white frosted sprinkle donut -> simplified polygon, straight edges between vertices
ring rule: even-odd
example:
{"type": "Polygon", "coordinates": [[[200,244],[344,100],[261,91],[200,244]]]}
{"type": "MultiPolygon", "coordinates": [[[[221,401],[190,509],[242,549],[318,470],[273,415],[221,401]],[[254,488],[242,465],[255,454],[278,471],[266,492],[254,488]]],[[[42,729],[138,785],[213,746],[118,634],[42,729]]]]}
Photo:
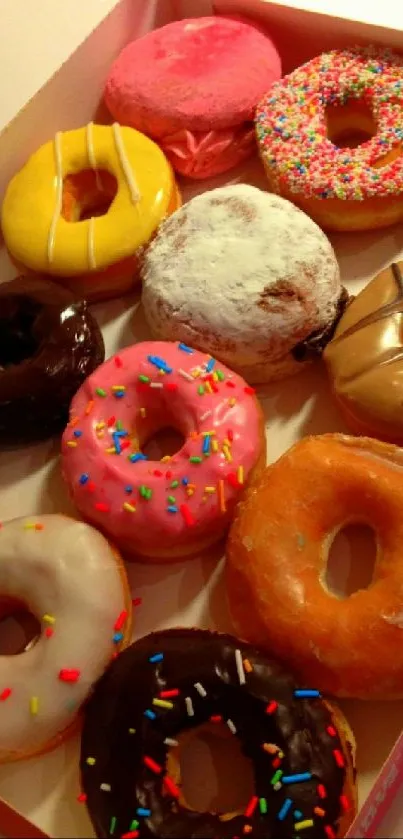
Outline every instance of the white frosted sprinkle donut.
{"type": "Polygon", "coordinates": [[[319,227],[307,216],[288,201],[248,185],[240,184],[217,189],[195,197],[161,225],[146,254],[143,269],[143,305],[154,339],[179,340],[210,353],[238,372],[251,383],[265,382],[299,371],[306,358],[304,342],[316,341],[331,332],[343,298],[337,261],[331,245],[319,227]]]}
{"type": "Polygon", "coordinates": [[[131,601],[123,567],[119,557],[102,535],[89,526],[60,515],[45,515],[40,517],[14,519],[0,527],[0,597],[2,601],[23,604],[40,622],[42,631],[36,642],[19,655],[0,657],[0,762],[29,757],[58,745],[76,720],[77,715],[93,684],[101,675],[114,653],[130,640],[131,618],[131,601]]]}

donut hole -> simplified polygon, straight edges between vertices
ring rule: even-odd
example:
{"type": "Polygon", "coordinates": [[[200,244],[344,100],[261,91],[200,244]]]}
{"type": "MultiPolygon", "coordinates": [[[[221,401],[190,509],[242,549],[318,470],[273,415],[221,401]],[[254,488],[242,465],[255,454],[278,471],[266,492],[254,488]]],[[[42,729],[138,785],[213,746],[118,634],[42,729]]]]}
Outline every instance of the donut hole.
{"type": "Polygon", "coordinates": [[[35,335],[34,327],[42,308],[40,304],[27,297],[14,296],[2,301],[2,307],[0,317],[0,367],[6,368],[12,365],[17,365],[34,355],[39,347],[40,341],[35,335]]]}
{"type": "Polygon", "coordinates": [[[181,789],[180,804],[190,810],[201,813],[210,812],[231,817],[243,813],[249,801],[255,793],[253,764],[242,752],[239,739],[224,724],[208,722],[190,729],[177,736],[178,746],[168,754],[168,773],[181,789]]]}
{"type": "Polygon", "coordinates": [[[333,539],[329,549],[324,583],[328,591],[340,599],[346,599],[356,592],[367,588],[372,584],[377,554],[377,545],[375,533],[369,524],[359,523],[350,523],[337,532],[333,539]]]}
{"type": "Polygon", "coordinates": [[[149,460],[158,461],[165,457],[175,455],[181,449],[184,444],[185,440],[184,436],[180,430],[170,425],[167,425],[152,432],[150,436],[146,437],[141,443],[141,451],[147,456],[149,460]]]}
{"type": "Polygon", "coordinates": [[[377,125],[371,108],[368,103],[363,99],[356,99],[352,98],[347,100],[344,104],[328,104],[325,109],[325,115],[327,130],[327,137],[333,144],[339,148],[356,148],[363,144],[376,135],[377,131],[377,125]]]}
{"type": "Polygon", "coordinates": [[[61,216],[68,222],[75,222],[87,220],[93,217],[102,216],[107,213],[118,191],[117,179],[105,169],[89,169],[65,177],[63,181],[62,204],[61,216]]]}
{"type": "Polygon", "coordinates": [[[0,600],[0,656],[9,656],[18,655],[28,651],[39,639],[41,635],[41,625],[39,621],[23,602],[9,598],[2,598],[0,600]]]}

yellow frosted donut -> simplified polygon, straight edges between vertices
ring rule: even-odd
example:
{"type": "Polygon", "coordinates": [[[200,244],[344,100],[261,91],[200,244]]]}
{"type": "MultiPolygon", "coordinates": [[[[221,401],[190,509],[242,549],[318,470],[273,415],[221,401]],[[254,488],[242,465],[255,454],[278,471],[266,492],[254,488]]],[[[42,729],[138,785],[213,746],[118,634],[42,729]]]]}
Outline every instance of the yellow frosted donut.
{"type": "Polygon", "coordinates": [[[56,133],[54,140],[41,146],[9,183],[2,207],[2,226],[5,242],[11,257],[23,271],[50,275],[56,280],[89,299],[97,299],[115,296],[129,289],[137,279],[139,256],[162,220],[180,205],[180,197],[170,164],[158,146],[146,136],[135,130],[115,123],[111,126],[89,124],[79,129],[56,133]]]}

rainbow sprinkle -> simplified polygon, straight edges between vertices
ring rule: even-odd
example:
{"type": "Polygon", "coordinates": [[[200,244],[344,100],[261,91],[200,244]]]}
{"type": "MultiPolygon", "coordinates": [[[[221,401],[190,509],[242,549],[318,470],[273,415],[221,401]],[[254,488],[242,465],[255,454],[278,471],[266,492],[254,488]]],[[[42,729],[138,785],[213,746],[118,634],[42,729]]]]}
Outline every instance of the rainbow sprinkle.
{"type": "MultiPolygon", "coordinates": [[[[326,824],[326,790],[323,784],[316,784],[316,793],[321,805],[314,801],[310,804],[307,795],[314,794],[315,786],[301,791],[298,785],[312,781],[314,777],[311,771],[284,772],[287,762],[279,768],[286,755],[276,743],[262,742],[262,748],[266,755],[266,784],[270,783],[272,791],[266,797],[253,794],[244,810],[243,817],[246,821],[241,828],[244,835],[253,833],[256,817],[259,821],[269,814],[279,822],[286,822],[284,829],[291,834],[302,834],[316,825],[320,834],[324,833],[327,839],[335,839],[336,833],[331,824],[326,824]],[[296,785],[295,796],[302,794],[301,810],[287,793],[292,785],[296,785]],[[270,779],[270,765],[275,770],[270,779]]],[[[170,712],[182,713],[183,705],[189,720],[188,725],[197,724],[196,712],[201,706],[199,697],[203,700],[211,695],[200,681],[196,681],[181,703],[173,703],[173,699],[181,696],[180,688],[167,686],[151,699],[154,708],[165,712],[158,715],[148,707],[143,713],[152,723],[153,736],[157,747],[159,733],[164,720],[169,719],[170,712]],[[197,695],[196,707],[192,696],[192,688],[197,695]]],[[[153,774],[160,777],[165,794],[176,800],[180,799],[181,791],[166,770],[165,761],[158,762],[150,755],[144,755],[142,759],[144,766],[153,774]]],[[[241,649],[234,650],[235,670],[240,687],[245,685],[248,677],[252,680],[251,689],[254,696],[253,680],[259,668],[247,658],[243,658],[241,649]]],[[[279,711],[279,718],[288,701],[287,697],[281,693],[281,707],[277,700],[261,701],[261,716],[267,732],[271,732],[273,724],[267,717],[279,711]]],[[[138,819],[132,819],[128,832],[119,837],[140,837],[141,829],[139,819],[150,819],[153,814],[146,801],[141,800],[135,812],[138,819]]],[[[225,723],[233,735],[238,735],[238,727],[231,718],[215,712],[209,716],[210,722],[225,723]]],[[[158,665],[165,660],[165,653],[161,650],[149,655],[148,660],[156,669],[154,675],[158,682],[158,665]]],[[[319,692],[311,689],[296,689],[292,695],[292,699],[301,698],[315,700],[319,692]]],[[[344,759],[341,749],[334,748],[332,754],[339,769],[344,768],[344,759]]],[[[336,728],[329,723],[324,730],[333,739],[328,745],[338,745],[336,728]]],[[[339,797],[340,812],[345,812],[351,808],[351,801],[342,793],[339,797]]],[[[127,618],[127,611],[123,610],[118,616],[114,624],[115,630],[122,628],[127,618]]],[[[179,745],[176,739],[166,736],[162,742],[168,748],[174,748],[179,745]]],[[[114,835],[117,827],[117,818],[111,815],[109,835],[114,835]]],[[[103,783],[99,789],[111,792],[111,784],[103,783]]],[[[85,760],[89,766],[95,765],[95,757],[89,757],[85,760]]],[[[129,734],[136,734],[136,729],[128,728],[129,734]]],[[[218,700],[213,691],[213,701],[218,700]]],[[[239,729],[242,738],[242,722],[239,729]]],[[[174,719],[173,726],[179,722],[174,719]]],[[[170,668],[167,661],[167,673],[170,668]]]]}
{"type": "Polygon", "coordinates": [[[370,46],[335,50],[318,56],[273,85],[258,106],[256,113],[256,130],[260,150],[273,190],[280,193],[284,190],[310,198],[322,199],[335,198],[352,201],[398,194],[403,191],[403,159],[401,155],[403,132],[400,115],[403,104],[403,58],[390,50],[370,46]],[[326,109],[330,106],[345,104],[352,100],[361,100],[373,112],[374,136],[356,148],[342,148],[334,144],[328,136],[326,109]],[[386,156],[392,152],[390,163],[386,156]]]}
{"type": "Polygon", "coordinates": [[[30,714],[34,716],[38,714],[39,706],[39,700],[37,696],[32,696],[30,699],[30,714]]]}
{"type": "Polygon", "coordinates": [[[74,490],[78,507],[88,518],[99,522],[106,533],[113,529],[113,522],[118,519],[123,538],[133,534],[133,547],[137,548],[136,535],[145,525],[151,534],[153,519],[159,516],[162,531],[173,541],[178,534],[179,542],[187,539],[186,528],[209,531],[232,508],[251,464],[250,449],[245,449],[233,410],[229,419],[227,385],[232,388],[231,394],[241,403],[249,388],[240,377],[219,368],[215,359],[180,342],[164,356],[163,346],[148,344],[135,371],[129,369],[125,355],[116,362],[116,356],[108,362],[111,375],[103,387],[101,374],[91,385],[89,401],[84,400],[72,409],[68,435],[64,437],[63,453],[69,465],[80,464],[74,478],[74,490]],[[190,424],[184,443],[176,455],[164,455],[157,465],[139,448],[147,438],[147,423],[153,424],[155,415],[169,410],[169,399],[173,400],[172,414],[181,413],[181,400],[188,389],[194,407],[196,399],[200,406],[190,424]],[[102,454],[103,466],[91,458],[83,460],[90,440],[102,454]],[[222,406],[226,421],[217,423],[215,402],[222,406]],[[198,389],[205,403],[199,403],[198,389]],[[162,492],[165,478],[168,492],[162,492]],[[112,473],[114,490],[110,486],[112,473]],[[121,473],[120,494],[118,482],[121,473]]]}
{"type": "Polygon", "coordinates": [[[288,798],[286,798],[280,810],[277,815],[277,819],[282,822],[286,817],[290,810],[293,804],[292,799],[288,798]]]}

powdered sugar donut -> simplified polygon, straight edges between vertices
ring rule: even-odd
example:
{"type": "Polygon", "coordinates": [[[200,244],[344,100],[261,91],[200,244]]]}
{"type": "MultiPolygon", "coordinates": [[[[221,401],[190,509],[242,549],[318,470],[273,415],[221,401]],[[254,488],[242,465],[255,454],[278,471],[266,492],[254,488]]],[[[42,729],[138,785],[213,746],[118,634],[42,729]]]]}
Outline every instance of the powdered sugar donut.
{"type": "Polygon", "coordinates": [[[40,517],[18,518],[4,524],[0,530],[0,590],[1,608],[7,610],[8,602],[21,604],[36,617],[41,626],[41,634],[25,653],[0,657],[0,762],[29,757],[59,745],[77,721],[77,715],[93,684],[102,674],[114,653],[131,639],[131,599],[123,565],[119,556],[100,533],[87,525],[61,515],[45,515],[40,517]]]}
{"type": "Polygon", "coordinates": [[[166,340],[181,340],[209,352],[243,375],[250,382],[266,382],[298,371],[309,356],[309,349],[319,350],[331,335],[346,296],[340,284],[339,269],[334,252],[327,238],[312,220],[288,201],[248,185],[241,184],[220,188],[195,197],[161,226],[146,255],[142,270],[143,284],[143,302],[146,316],[154,337],[166,340]]]}
{"type": "Polygon", "coordinates": [[[105,98],[109,110],[119,122],[136,128],[157,140],[177,172],[196,178],[204,178],[227,170],[252,153],[255,147],[252,122],[256,104],[270,86],[281,74],[280,58],[270,38],[248,21],[219,16],[176,21],[153,31],[127,46],[112,66],[106,85],[105,98]]]}
{"type": "Polygon", "coordinates": [[[166,560],[195,553],[221,538],[229,525],[237,502],[251,477],[264,466],[266,449],[263,416],[252,387],[208,355],[198,352],[183,344],[156,342],[143,342],[127,348],[111,358],[86,380],[73,399],[71,407],[71,420],[63,436],[62,447],[63,471],[75,503],[84,517],[109,535],[118,546],[130,554],[166,560]],[[149,459],[140,447],[167,424],[182,432],[185,441],[179,451],[158,461],[149,459]]]}

